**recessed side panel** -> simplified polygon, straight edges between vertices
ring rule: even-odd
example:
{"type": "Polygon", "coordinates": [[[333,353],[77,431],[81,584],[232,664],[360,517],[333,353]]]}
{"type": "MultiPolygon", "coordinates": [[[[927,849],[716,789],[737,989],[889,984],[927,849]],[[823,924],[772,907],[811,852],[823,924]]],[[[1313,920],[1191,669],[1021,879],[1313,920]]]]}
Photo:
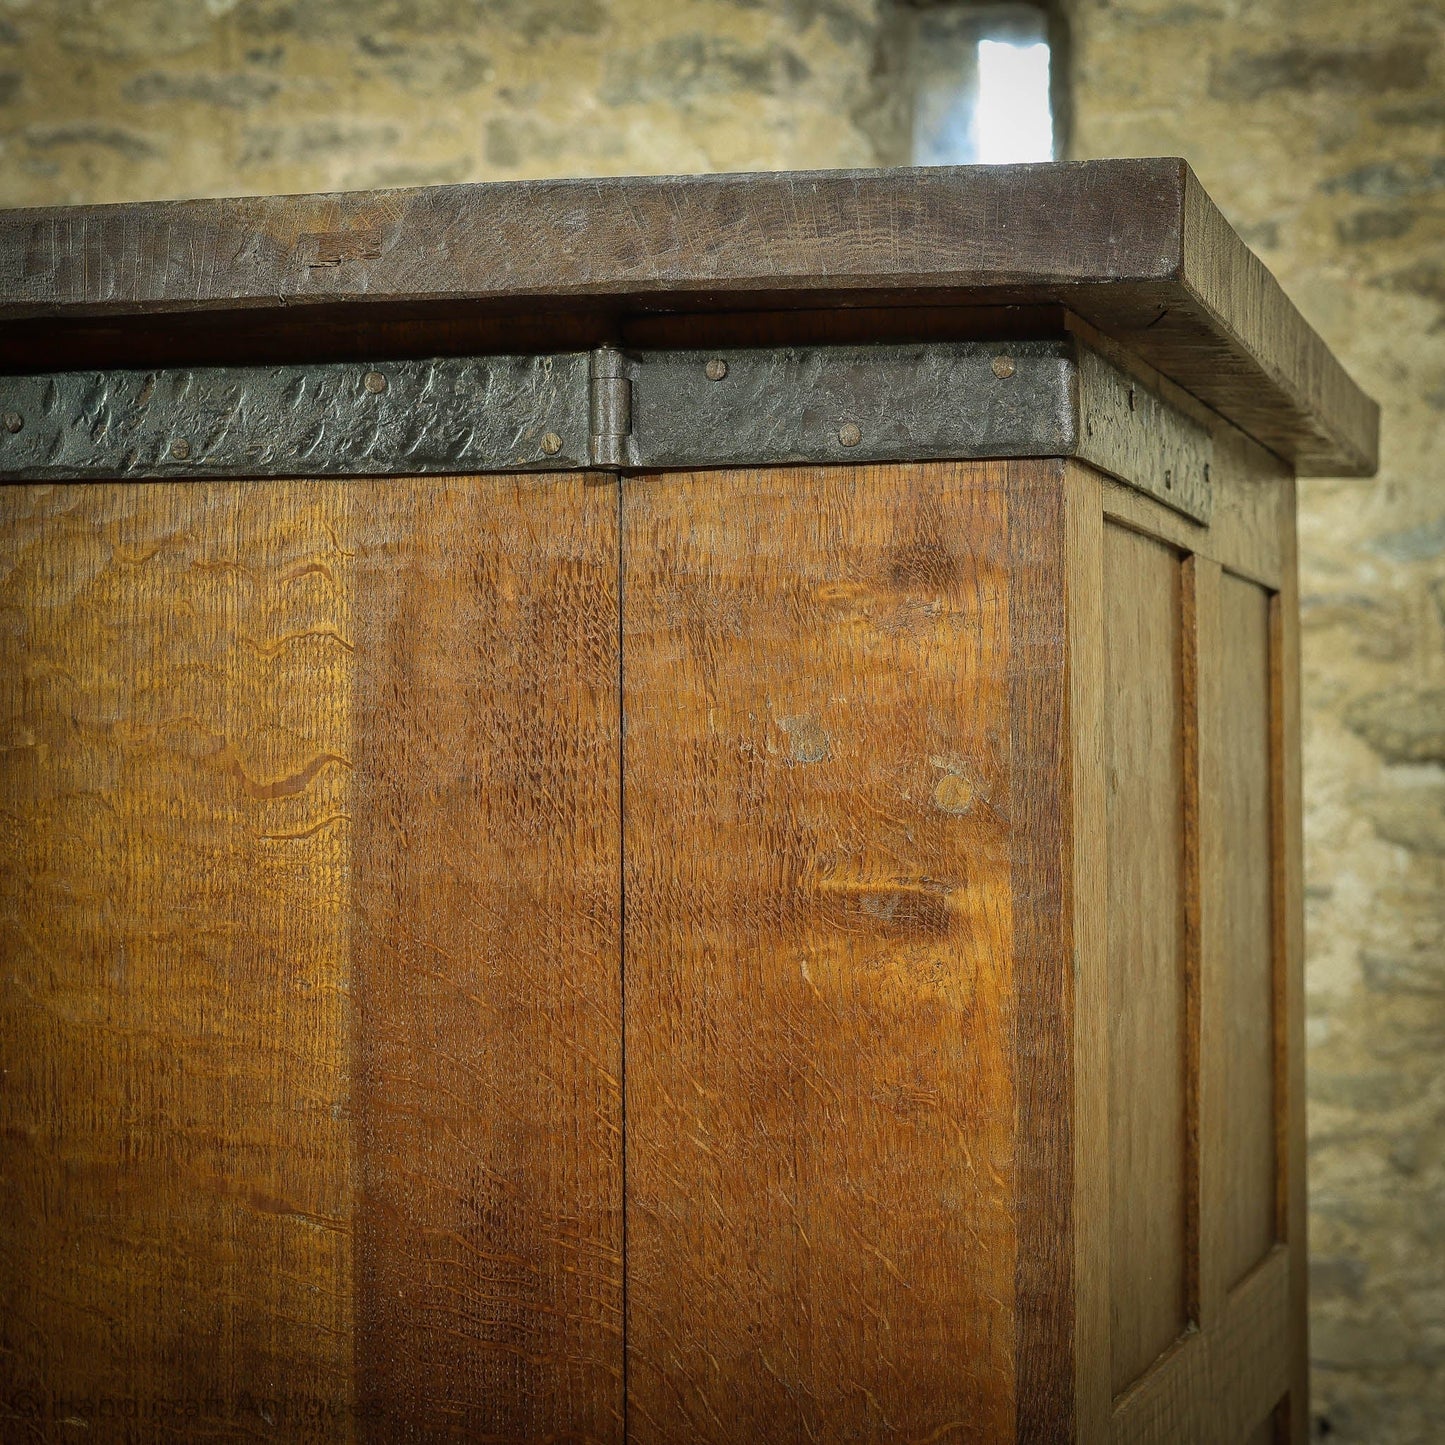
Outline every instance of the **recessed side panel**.
{"type": "Polygon", "coordinates": [[[1106,914],[1109,1036],[1110,1268],[1111,1386],[1117,1395],[1173,1344],[1188,1322],[1188,986],[1185,947],[1184,718],[1180,556],[1171,547],[1112,523],[1104,528],[1104,742],[1107,878],[1106,914]]]}
{"type": "Polygon", "coordinates": [[[357,1015],[354,1112],[361,1193],[357,1244],[357,1387],[368,1441],[622,1439],[621,1043],[619,926],[617,485],[581,475],[564,478],[491,476],[371,487],[353,566],[367,578],[367,606],[356,622],[356,823],[354,971],[357,1015]]]}
{"type": "Polygon", "coordinates": [[[1276,1239],[1277,1174],[1275,1060],[1276,976],[1271,833],[1273,812],[1270,614],[1270,593],[1253,583],[1224,572],[1220,580],[1219,687],[1221,742],[1217,780],[1223,841],[1223,889],[1218,927],[1223,1057],[1218,1062],[1223,1082],[1220,1148],[1222,1152],[1218,1268],[1227,1287],[1234,1284],[1263,1258],[1276,1239]]]}
{"type": "Polygon", "coordinates": [[[1079,1439],[1127,1442],[1247,1440],[1276,1406],[1280,1438],[1303,1439],[1308,1417],[1303,1264],[1296,675],[1293,587],[1292,485],[1264,455],[1236,445],[1217,452],[1215,525],[1197,533],[1175,515],[1085,468],[1070,468],[1070,676],[1074,750],[1076,976],[1075,1015],[1079,1439]]]}
{"type": "Polygon", "coordinates": [[[637,1441],[1012,1440],[1015,1423],[1014,951],[1009,537],[1005,464],[934,464],[641,476],[624,483],[625,947],[629,1436],[637,1441]]]}
{"type": "Polygon", "coordinates": [[[1283,1410],[1275,1410],[1257,1425],[1243,1445],[1278,1445],[1283,1410]]]}

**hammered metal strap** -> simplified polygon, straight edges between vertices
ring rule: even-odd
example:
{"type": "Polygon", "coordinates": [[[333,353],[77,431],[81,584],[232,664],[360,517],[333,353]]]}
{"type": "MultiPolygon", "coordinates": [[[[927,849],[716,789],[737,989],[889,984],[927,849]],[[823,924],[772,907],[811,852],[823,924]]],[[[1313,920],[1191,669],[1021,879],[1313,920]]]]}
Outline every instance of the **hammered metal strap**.
{"type": "Polygon", "coordinates": [[[0,378],[0,480],[395,476],[588,469],[627,471],[772,464],[1078,456],[1202,523],[1210,516],[1210,433],[1087,348],[1064,340],[771,347],[766,349],[621,351],[278,366],[232,366],[52,373],[0,378]]]}

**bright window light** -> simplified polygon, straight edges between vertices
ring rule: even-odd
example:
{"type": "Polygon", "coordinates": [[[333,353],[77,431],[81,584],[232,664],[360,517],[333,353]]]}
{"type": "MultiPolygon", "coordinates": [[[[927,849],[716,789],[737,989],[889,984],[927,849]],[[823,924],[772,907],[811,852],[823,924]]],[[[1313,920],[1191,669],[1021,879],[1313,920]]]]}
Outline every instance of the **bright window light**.
{"type": "Polygon", "coordinates": [[[911,160],[916,166],[1045,161],[1052,159],[1054,146],[1047,14],[1042,4],[934,4],[913,12],[909,59],[913,96],[911,160]]]}
{"type": "Polygon", "coordinates": [[[987,164],[1046,161],[1052,158],[1053,142],[1049,79],[1050,47],[1043,43],[1019,45],[984,38],[978,45],[978,80],[976,130],[976,161],[987,164]]]}

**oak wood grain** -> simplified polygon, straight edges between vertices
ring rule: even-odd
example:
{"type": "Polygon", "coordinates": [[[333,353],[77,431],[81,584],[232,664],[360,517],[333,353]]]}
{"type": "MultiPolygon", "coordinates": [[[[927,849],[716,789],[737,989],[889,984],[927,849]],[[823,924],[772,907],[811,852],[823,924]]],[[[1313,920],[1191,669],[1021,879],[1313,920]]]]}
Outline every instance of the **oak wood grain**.
{"type": "Polygon", "coordinates": [[[1279,1166],[1277,1231],[1285,1240],[1289,1263],[1289,1305],[1284,1335],[1289,1391],[1281,1413],[1281,1434],[1293,1445],[1305,1445],[1310,1433],[1306,1141],[1303,831],[1298,566],[1294,479],[1289,479],[1282,489],[1284,555],[1281,582],[1271,608],[1272,707],[1271,760],[1274,799],[1272,845],[1276,975],[1275,1018],[1276,1060],[1276,1149],[1279,1166]]]}
{"type": "Polygon", "coordinates": [[[1192,586],[1192,646],[1195,747],[1192,783],[1196,801],[1196,846],[1199,868],[1196,902],[1198,987],[1197,1008],[1198,1044],[1194,1085],[1198,1109],[1197,1183],[1199,1194],[1198,1273],[1198,1324],[1208,1334],[1222,1319],[1229,1289],[1239,1276],[1231,1271],[1225,1238],[1234,1210],[1228,1195],[1235,1174],[1227,1124],[1232,1086],[1227,1055],[1233,966],[1227,942],[1230,856],[1226,802],[1220,782],[1230,764],[1225,752],[1226,712],[1231,704],[1226,692],[1221,603],[1222,567],[1213,559],[1194,553],[1186,563],[1192,586]]]}
{"type": "Polygon", "coordinates": [[[1180,559],[1171,547],[1111,524],[1104,531],[1104,570],[1110,581],[1104,616],[1108,980],[1112,1388],[1119,1393],[1165,1350],[1186,1326],[1188,1182],[1187,977],[1184,952],[1184,784],[1180,559]]]}
{"type": "Polygon", "coordinates": [[[1226,573],[1220,581],[1220,773],[1216,781],[1222,804],[1220,822],[1224,846],[1220,930],[1223,1029],[1213,1063],[1224,1081],[1220,1147],[1224,1162],[1219,1201],[1224,1216],[1217,1245],[1224,1285],[1232,1288],[1264,1255],[1276,1241],[1276,992],[1273,841],[1275,787],[1271,753],[1274,728],[1269,594],[1254,584],[1226,573]]]}
{"type": "Polygon", "coordinates": [[[1273,1251],[1231,1295],[1218,1326],[1202,1334],[1192,1334],[1135,1385],[1119,1403],[1113,1422],[1114,1445],[1237,1445],[1248,1440],[1279,1403],[1289,1380],[1288,1351],[1281,1346],[1287,1335],[1290,1304],[1289,1263],[1285,1249],[1273,1251]]]}
{"type": "Polygon", "coordinates": [[[570,476],[471,479],[366,489],[365,613],[357,619],[356,717],[358,784],[355,868],[357,1017],[355,1103],[361,1198],[357,1235],[357,1381],[368,1438],[609,1441],[622,1439],[621,996],[616,484],[570,476]]]}
{"type": "Polygon", "coordinates": [[[1072,854],[1078,843],[1067,737],[1069,718],[1067,549],[1070,541],[1065,462],[1040,461],[1010,466],[1007,475],[1010,717],[1010,831],[1012,842],[1013,996],[1016,1115],[1016,1438],[1033,1441],[1067,1439],[1074,1429],[1076,1409],[1074,1363],[1076,1291],[1073,1251],[1078,1210],[1072,1102],[1077,1088],[1070,1023],[1076,995],[1076,974],[1070,966],[1074,939],[1072,854]]]}
{"type": "MultiPolygon", "coordinates": [[[[1177,159],[1151,159],[887,171],[518,182],[344,194],[0,212],[0,321],[18,324],[32,349],[59,328],[74,327],[76,365],[103,340],[103,329],[151,314],[265,312],[276,345],[297,356],[317,341],[303,312],[327,306],[327,327],[356,341],[397,320],[443,341],[465,312],[510,318],[541,348],[602,331],[616,341],[631,318],[655,311],[726,311],[850,305],[1064,305],[1111,336],[1305,473],[1371,474],[1376,463],[1378,414],[1177,159]]],[[[156,364],[144,347],[166,344],[166,329],[135,322],[135,365],[156,364]]],[[[198,346],[214,341],[218,327],[203,324],[189,333],[198,346]]]]}
{"type": "Polygon", "coordinates": [[[138,1440],[178,1429],[206,1438],[612,1440],[622,1436],[621,1148],[616,484],[579,477],[347,483],[101,485],[0,491],[5,630],[0,635],[3,976],[0,1001],[3,1300],[0,1406],[38,1421],[137,1418],[138,1440]]]}
{"type": "Polygon", "coordinates": [[[355,583],[341,536],[350,497],[336,489],[298,483],[7,488],[0,492],[0,720],[5,758],[0,771],[0,912],[4,960],[0,980],[0,1394],[5,1439],[70,1438],[81,1424],[98,1438],[251,1439],[278,1429],[294,1440],[349,1439],[352,1416],[353,1167],[349,1126],[351,716],[355,583]]]}
{"type": "Polygon", "coordinates": [[[1071,801],[1072,1015],[1069,1021],[1072,1058],[1074,1336],[1073,1340],[1074,1436],[1080,1445],[1102,1445],[1110,1439],[1114,1397],[1111,1340],[1111,1176],[1109,1058],[1108,842],[1100,820],[1107,816],[1104,506],[1102,475],[1084,464],[1069,463],[1065,473],[1069,797],[1071,801]]]}
{"type": "Polygon", "coordinates": [[[629,1435],[638,1440],[1011,1439],[1014,1421],[1014,1116],[1010,798],[1010,613],[1005,465],[940,465],[791,470],[641,477],[626,483],[624,619],[629,1435]]]}

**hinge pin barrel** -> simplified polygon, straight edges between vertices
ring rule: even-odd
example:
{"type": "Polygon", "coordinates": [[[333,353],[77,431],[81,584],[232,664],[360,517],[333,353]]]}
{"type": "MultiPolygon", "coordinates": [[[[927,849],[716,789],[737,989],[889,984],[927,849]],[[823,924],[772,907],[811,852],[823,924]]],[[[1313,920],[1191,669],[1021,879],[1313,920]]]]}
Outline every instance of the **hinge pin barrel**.
{"type": "Polygon", "coordinates": [[[627,464],[627,445],[632,429],[632,385],[625,373],[625,357],[613,347],[602,347],[591,352],[589,369],[590,461],[595,467],[611,470],[620,469],[627,464]]]}

